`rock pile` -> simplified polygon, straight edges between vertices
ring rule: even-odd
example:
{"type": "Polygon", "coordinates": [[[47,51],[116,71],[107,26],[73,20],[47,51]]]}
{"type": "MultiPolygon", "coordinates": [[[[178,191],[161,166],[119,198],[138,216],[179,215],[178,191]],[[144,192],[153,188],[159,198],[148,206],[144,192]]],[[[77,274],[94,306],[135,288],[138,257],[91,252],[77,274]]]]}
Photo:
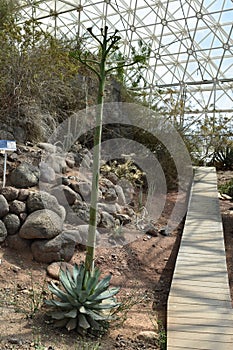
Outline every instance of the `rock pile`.
{"type": "MultiPolygon", "coordinates": [[[[48,155],[45,162],[38,159],[38,164],[32,164],[26,161],[20,162],[17,156],[17,164],[7,177],[7,186],[0,190],[0,242],[6,242],[11,248],[19,250],[31,250],[34,258],[37,262],[50,263],[56,261],[69,261],[72,257],[77,246],[86,244],[88,232],[89,202],[91,193],[90,172],[85,177],[78,171],[81,162],[85,161],[86,168],[90,170],[92,159],[90,152],[82,149],[78,152],[69,153],[63,156],[62,152],[57,152],[53,145],[43,143],[38,145],[38,155],[44,154],[48,155]]],[[[109,178],[101,177],[99,193],[100,200],[98,214],[98,226],[97,239],[105,233],[109,238],[110,233],[131,222],[135,212],[127,206],[127,201],[122,187],[114,174],[110,174],[109,178]]],[[[26,158],[30,160],[30,151],[26,158]]]]}

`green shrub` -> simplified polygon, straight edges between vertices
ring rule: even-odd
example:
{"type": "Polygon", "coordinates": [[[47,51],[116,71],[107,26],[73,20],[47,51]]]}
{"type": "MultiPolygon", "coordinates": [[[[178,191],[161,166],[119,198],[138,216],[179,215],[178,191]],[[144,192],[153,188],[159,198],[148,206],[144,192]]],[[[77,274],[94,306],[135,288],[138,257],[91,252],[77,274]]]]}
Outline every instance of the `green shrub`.
{"type": "Polygon", "coordinates": [[[224,184],[218,186],[220,187],[218,188],[220,193],[222,194],[226,194],[232,197],[233,197],[233,179],[230,180],[224,184]]]}

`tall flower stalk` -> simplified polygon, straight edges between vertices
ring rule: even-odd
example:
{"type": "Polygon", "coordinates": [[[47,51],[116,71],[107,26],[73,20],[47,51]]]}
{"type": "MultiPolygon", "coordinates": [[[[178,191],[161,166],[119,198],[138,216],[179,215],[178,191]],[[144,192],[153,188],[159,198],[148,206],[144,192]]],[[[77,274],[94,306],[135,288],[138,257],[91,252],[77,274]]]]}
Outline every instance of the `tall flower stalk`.
{"type": "Polygon", "coordinates": [[[102,129],[104,98],[104,94],[106,79],[107,76],[111,71],[119,69],[119,67],[123,67],[130,66],[140,61],[141,58],[136,57],[130,64],[126,64],[124,60],[112,67],[107,68],[107,59],[112,53],[118,49],[118,44],[121,38],[118,34],[117,30],[111,35],[108,34],[108,27],[102,28],[100,37],[99,37],[93,33],[92,28],[87,29],[90,34],[99,46],[99,54],[97,59],[91,59],[87,53],[82,53],[80,50],[72,53],[72,57],[77,59],[95,73],[98,78],[99,84],[96,111],[96,120],[94,136],[94,152],[93,157],[92,180],[92,185],[90,209],[90,214],[88,236],[86,253],[85,266],[86,270],[92,272],[94,268],[95,251],[96,241],[97,218],[98,206],[98,193],[99,187],[100,165],[101,145],[102,129]]]}

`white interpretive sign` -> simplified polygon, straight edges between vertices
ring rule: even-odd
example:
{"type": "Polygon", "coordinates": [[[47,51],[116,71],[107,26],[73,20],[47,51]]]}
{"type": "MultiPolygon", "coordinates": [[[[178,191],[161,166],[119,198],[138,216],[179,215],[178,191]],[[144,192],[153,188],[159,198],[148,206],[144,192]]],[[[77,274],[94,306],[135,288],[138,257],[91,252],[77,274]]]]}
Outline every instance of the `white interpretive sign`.
{"type": "Polygon", "coordinates": [[[6,174],[7,156],[7,152],[12,152],[16,151],[16,141],[8,140],[0,140],[0,153],[4,153],[4,163],[3,180],[3,187],[5,187],[6,179],[6,174]]]}
{"type": "Polygon", "coordinates": [[[16,151],[16,141],[6,140],[0,140],[0,151],[16,151]]]}

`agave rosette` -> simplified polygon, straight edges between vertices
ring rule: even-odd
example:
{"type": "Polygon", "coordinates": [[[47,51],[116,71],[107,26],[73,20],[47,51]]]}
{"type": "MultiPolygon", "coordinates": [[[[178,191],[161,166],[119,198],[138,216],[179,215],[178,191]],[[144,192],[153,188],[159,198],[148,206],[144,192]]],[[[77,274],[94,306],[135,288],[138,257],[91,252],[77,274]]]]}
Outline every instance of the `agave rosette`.
{"type": "Polygon", "coordinates": [[[113,318],[112,314],[115,309],[120,305],[114,297],[119,291],[118,287],[109,288],[111,278],[111,274],[100,280],[99,280],[101,272],[98,268],[94,268],[92,274],[85,269],[84,265],[79,266],[75,263],[72,273],[66,268],[65,270],[61,269],[59,275],[59,280],[63,288],[61,289],[51,281],[48,287],[51,292],[57,297],[56,299],[46,300],[45,303],[54,309],[49,314],[54,320],[57,327],[65,327],[69,330],[76,329],[82,333],[88,330],[99,330],[113,318]]]}

